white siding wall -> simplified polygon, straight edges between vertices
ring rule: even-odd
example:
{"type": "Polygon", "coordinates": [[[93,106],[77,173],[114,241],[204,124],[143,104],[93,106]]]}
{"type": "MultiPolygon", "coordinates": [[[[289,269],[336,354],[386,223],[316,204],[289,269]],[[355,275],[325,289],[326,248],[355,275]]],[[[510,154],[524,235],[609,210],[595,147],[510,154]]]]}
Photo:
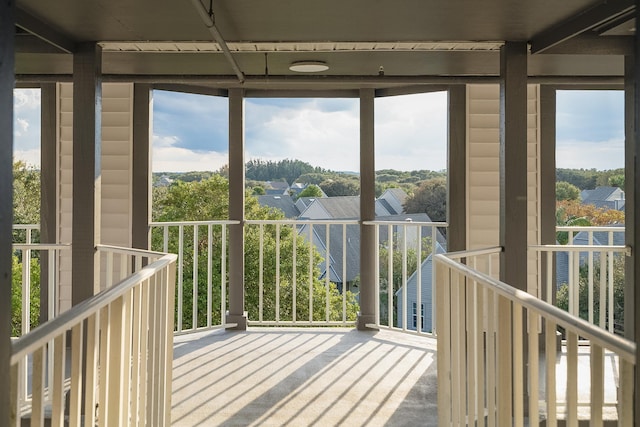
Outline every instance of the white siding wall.
{"type": "MultiPolygon", "coordinates": [[[[131,246],[131,203],[132,181],[132,124],[133,84],[103,84],[102,99],[102,185],[101,192],[102,198],[101,229],[102,243],[123,246],[131,246]]],[[[58,113],[59,117],[59,161],[60,165],[59,180],[59,220],[58,241],[63,242],[72,242],[72,197],[73,87],[71,83],[64,83],[58,85],[59,93],[58,113]]],[[[63,256],[60,262],[60,310],[64,311],[71,306],[71,256],[70,252],[63,256]]]]}
{"type": "MultiPolygon", "coordinates": [[[[500,139],[499,116],[499,85],[467,85],[467,92],[467,218],[467,248],[474,249],[499,245],[499,149],[500,139]]],[[[528,168],[528,245],[539,243],[539,114],[539,85],[528,85],[528,130],[527,134],[528,168]]],[[[538,263],[534,254],[529,257],[528,265],[529,277],[529,287],[537,285],[538,263]]],[[[493,271],[497,274],[499,266],[494,264],[493,271]]]]}

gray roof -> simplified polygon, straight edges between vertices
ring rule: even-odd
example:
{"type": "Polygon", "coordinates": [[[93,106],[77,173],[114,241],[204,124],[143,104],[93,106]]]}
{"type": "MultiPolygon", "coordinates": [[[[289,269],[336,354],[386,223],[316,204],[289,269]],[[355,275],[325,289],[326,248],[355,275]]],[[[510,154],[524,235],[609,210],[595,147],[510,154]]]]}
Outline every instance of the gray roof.
{"type": "Polygon", "coordinates": [[[333,219],[359,219],[360,215],[360,200],[359,196],[340,196],[338,197],[316,198],[314,203],[319,203],[333,219]]]}
{"type": "Polygon", "coordinates": [[[283,212],[286,218],[296,218],[300,213],[293,200],[289,195],[261,195],[256,197],[260,205],[278,209],[283,212]]]}
{"type": "MultiPolygon", "coordinates": [[[[329,268],[330,280],[335,283],[340,283],[351,282],[359,276],[360,270],[360,230],[358,225],[347,225],[344,229],[342,225],[329,225],[329,240],[330,262],[329,268]],[[346,229],[346,277],[343,277],[343,261],[345,230],[346,229]]],[[[324,258],[327,245],[326,238],[326,225],[313,225],[313,237],[314,243],[324,258]]],[[[319,266],[321,273],[321,278],[326,277],[326,264],[324,260],[319,266]]],[[[306,225],[300,228],[299,233],[308,239],[308,229],[306,225]]]]}
{"type": "Polygon", "coordinates": [[[581,194],[583,204],[594,204],[594,202],[607,201],[611,201],[623,198],[623,196],[617,198],[616,194],[621,192],[620,188],[616,187],[602,186],[592,190],[583,190],[581,194]]]}

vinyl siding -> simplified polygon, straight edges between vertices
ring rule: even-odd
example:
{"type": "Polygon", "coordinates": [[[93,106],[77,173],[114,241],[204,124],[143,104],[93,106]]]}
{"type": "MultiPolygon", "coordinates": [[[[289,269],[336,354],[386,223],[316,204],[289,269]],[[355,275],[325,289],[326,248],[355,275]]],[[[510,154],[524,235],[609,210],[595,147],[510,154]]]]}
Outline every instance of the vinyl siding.
{"type": "MultiPolygon", "coordinates": [[[[500,115],[499,94],[499,85],[467,85],[467,225],[468,235],[467,248],[474,249],[499,245],[500,188],[499,183],[499,154],[500,138],[499,119],[500,115]]],[[[527,106],[528,110],[527,125],[527,194],[528,200],[527,207],[528,213],[527,222],[528,228],[527,245],[539,243],[539,159],[539,86],[529,84],[527,106]]],[[[539,264],[535,254],[530,254],[528,261],[528,285],[530,292],[536,288],[539,272],[539,264]]],[[[497,259],[493,268],[496,276],[499,269],[497,259]]]]}

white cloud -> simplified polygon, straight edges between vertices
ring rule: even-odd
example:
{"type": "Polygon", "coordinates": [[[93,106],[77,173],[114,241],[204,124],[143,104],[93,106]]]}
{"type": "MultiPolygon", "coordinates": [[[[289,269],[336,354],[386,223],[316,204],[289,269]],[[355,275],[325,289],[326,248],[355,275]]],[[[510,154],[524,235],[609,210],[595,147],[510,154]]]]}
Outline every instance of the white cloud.
{"type": "Polygon", "coordinates": [[[213,171],[218,169],[228,163],[228,154],[212,151],[198,152],[174,146],[180,140],[174,136],[165,136],[153,135],[152,160],[152,168],[154,172],[177,172],[200,171],[213,171]]]}
{"type": "MultiPolygon", "coordinates": [[[[248,103],[246,118],[248,128],[247,145],[247,158],[260,158],[266,160],[277,160],[285,158],[293,158],[305,161],[312,165],[334,170],[359,171],[360,122],[358,100],[341,100],[339,108],[320,99],[312,99],[303,103],[298,100],[289,107],[281,100],[276,100],[273,106],[263,100],[260,104],[248,103]]],[[[447,100],[446,93],[434,93],[376,99],[376,125],[375,129],[376,169],[391,168],[404,170],[423,169],[439,170],[446,168],[447,148],[447,100]]]]}
{"type": "Polygon", "coordinates": [[[589,169],[593,168],[602,170],[624,168],[624,140],[620,139],[612,139],[610,140],[593,142],[589,141],[571,140],[558,141],[556,151],[556,166],[559,168],[582,168],[589,169]]]}
{"type": "Polygon", "coordinates": [[[29,165],[33,166],[36,168],[40,168],[40,149],[31,149],[29,150],[14,150],[14,159],[23,161],[29,165]]]}
{"type": "Polygon", "coordinates": [[[39,110],[41,103],[41,93],[39,89],[14,89],[14,111],[19,112],[25,110],[39,110]]]}

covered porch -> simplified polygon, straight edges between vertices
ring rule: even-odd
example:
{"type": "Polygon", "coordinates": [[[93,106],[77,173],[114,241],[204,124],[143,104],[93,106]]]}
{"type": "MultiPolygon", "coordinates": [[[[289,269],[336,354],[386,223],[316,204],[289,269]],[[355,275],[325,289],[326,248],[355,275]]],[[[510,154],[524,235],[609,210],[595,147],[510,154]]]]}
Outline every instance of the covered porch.
{"type": "MultiPolygon", "coordinates": [[[[135,4],[69,1],[64,8],[26,0],[0,5],[0,120],[1,274],[0,385],[0,424],[20,425],[24,410],[37,426],[50,406],[53,423],[79,425],[85,420],[154,425],[212,423],[337,424],[344,422],[401,425],[430,422],[438,411],[456,426],[477,418],[494,425],[523,424],[535,413],[552,425],[559,415],[540,405],[543,400],[556,403],[555,373],[537,366],[541,353],[549,360],[557,355],[556,325],[567,330],[567,412],[570,425],[578,423],[578,342],[583,337],[591,341],[590,376],[604,380],[602,359],[615,352],[623,381],[619,418],[627,425],[640,424],[636,343],[640,342],[637,241],[638,161],[639,132],[638,3],[624,0],[601,3],[579,0],[559,5],[554,1],[474,4],[456,1],[436,6],[418,1],[399,9],[396,2],[345,4],[339,1],[309,5],[213,2],[144,2],[135,4]],[[355,325],[356,331],[316,330],[314,317],[273,320],[275,326],[300,326],[300,330],[251,329],[267,321],[247,315],[247,280],[245,274],[245,233],[253,224],[245,218],[244,99],[251,97],[348,97],[359,99],[360,216],[356,222],[361,237],[359,311],[356,320],[330,319],[328,301],[323,326],[355,325]],[[541,246],[555,244],[555,92],[563,87],[625,90],[626,246],[607,249],[626,253],[625,340],[550,308],[541,301],[553,302],[551,266],[538,252],[541,246]],[[377,224],[375,220],[375,99],[381,96],[446,90],[449,101],[447,250],[459,254],[434,256],[433,318],[436,322],[437,354],[433,338],[374,330],[397,329],[408,333],[406,294],[403,321],[381,320],[377,224]],[[204,328],[234,330],[173,337],[182,332],[183,258],[152,252],[150,208],[151,105],[155,88],[227,97],[229,116],[229,217],[222,222],[226,237],[217,243],[224,255],[218,319],[212,319],[210,304],[204,328]],[[51,292],[43,292],[42,327],[11,343],[9,330],[12,245],[11,215],[12,101],[15,87],[40,87],[43,101],[41,243],[60,253],[47,266],[51,292]],[[311,59],[314,66],[332,64],[327,74],[300,76],[288,66],[311,59]],[[439,364],[437,401],[432,407],[434,358],[439,364]],[[490,261],[470,262],[480,248],[489,248],[490,261]],[[225,393],[212,397],[212,386],[225,379],[225,393]],[[64,366],[68,350],[76,371],[67,373],[64,366]],[[206,377],[223,374],[210,383],[206,377]],[[252,388],[257,381],[267,389],[252,388]]],[[[602,409],[606,389],[600,380],[591,383],[589,402],[602,409]]]]}

